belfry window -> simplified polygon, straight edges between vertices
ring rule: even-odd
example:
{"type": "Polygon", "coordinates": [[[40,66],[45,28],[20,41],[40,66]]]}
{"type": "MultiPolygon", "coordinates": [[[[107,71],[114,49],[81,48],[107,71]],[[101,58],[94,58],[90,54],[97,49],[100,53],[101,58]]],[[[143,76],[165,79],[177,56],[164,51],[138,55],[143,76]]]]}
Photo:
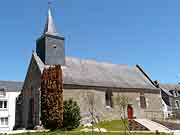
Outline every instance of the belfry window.
{"type": "Polygon", "coordinates": [[[144,93],[140,93],[140,106],[142,109],[146,109],[147,107],[146,103],[146,99],[144,93]]]}
{"type": "Polygon", "coordinates": [[[113,94],[112,96],[112,91],[108,90],[107,90],[105,94],[106,107],[107,106],[113,107],[113,103],[112,98],[113,94]]]}

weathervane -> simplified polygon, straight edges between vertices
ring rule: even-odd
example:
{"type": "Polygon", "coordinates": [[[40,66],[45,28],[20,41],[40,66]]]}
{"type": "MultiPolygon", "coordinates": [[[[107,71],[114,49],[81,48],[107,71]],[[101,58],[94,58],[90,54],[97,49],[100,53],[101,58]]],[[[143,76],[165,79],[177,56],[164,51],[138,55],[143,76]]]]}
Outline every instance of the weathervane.
{"type": "Polygon", "coordinates": [[[53,2],[51,1],[53,0],[48,0],[48,8],[51,8],[53,2]]]}

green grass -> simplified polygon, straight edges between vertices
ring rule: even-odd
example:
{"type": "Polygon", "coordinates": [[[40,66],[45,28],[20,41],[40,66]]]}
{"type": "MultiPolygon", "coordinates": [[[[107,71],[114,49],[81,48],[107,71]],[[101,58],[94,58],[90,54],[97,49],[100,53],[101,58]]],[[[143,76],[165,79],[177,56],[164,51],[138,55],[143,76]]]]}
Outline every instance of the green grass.
{"type": "MultiPolygon", "coordinates": [[[[124,130],[124,126],[122,121],[120,120],[114,120],[110,121],[105,121],[101,122],[96,125],[97,124],[94,124],[94,128],[104,128],[108,131],[123,131],[124,130]]],[[[79,131],[85,127],[79,126],[81,127],[77,127],[79,128],[72,130],[75,131],[79,131]]],[[[87,127],[90,129],[91,129],[91,127],[87,127]]]]}
{"type": "MultiPolygon", "coordinates": [[[[40,133],[36,132],[38,133],[29,133],[15,134],[18,135],[91,135],[90,131],[89,133],[79,132],[38,132],[40,133]]],[[[124,133],[120,133],[118,132],[114,133],[110,133],[106,132],[108,133],[94,133],[94,135],[124,135],[124,133]]],[[[155,135],[155,133],[130,133],[132,134],[127,134],[130,135],[155,135]]],[[[158,135],[167,135],[169,134],[162,133],[160,134],[158,135]]]]}
{"type": "MultiPolygon", "coordinates": [[[[124,128],[123,123],[121,120],[113,120],[111,121],[106,121],[98,123],[98,125],[94,125],[94,128],[100,127],[98,128],[104,128],[108,130],[109,131],[115,131],[113,132],[99,133],[95,133],[95,131],[93,135],[124,135],[123,130],[124,132],[124,128]]],[[[54,132],[41,132],[33,133],[29,133],[15,134],[18,135],[92,135],[92,133],[91,132],[85,133],[86,132],[81,132],[79,131],[85,127],[78,127],[78,128],[72,131],[66,131],[62,132],[58,131],[54,132]]],[[[127,133],[127,135],[156,135],[155,133],[141,132],[137,133],[139,132],[132,132],[134,133],[130,132],[132,133],[127,133]]],[[[158,134],[161,135],[168,135],[170,134],[163,133],[158,134]]],[[[90,129],[92,128],[90,127],[89,127],[90,129]]]]}
{"type": "Polygon", "coordinates": [[[124,130],[124,125],[122,121],[120,120],[114,120],[110,121],[107,121],[101,122],[96,125],[95,126],[95,127],[104,128],[108,130],[109,131],[120,131],[124,130]]]}

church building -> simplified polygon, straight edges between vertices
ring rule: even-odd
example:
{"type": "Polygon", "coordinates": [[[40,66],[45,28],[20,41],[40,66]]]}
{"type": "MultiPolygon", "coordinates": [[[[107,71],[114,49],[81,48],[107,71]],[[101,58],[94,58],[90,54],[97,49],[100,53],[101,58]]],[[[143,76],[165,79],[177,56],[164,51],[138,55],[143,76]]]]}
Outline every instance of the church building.
{"type": "Polygon", "coordinates": [[[16,128],[33,128],[41,124],[41,86],[42,76],[44,69],[55,66],[56,65],[60,65],[62,70],[63,94],[64,100],[72,98],[76,101],[80,107],[81,115],[82,118],[81,123],[86,122],[89,117],[89,106],[87,101],[88,97],[87,98],[88,93],[93,93],[94,97],[94,105],[95,115],[100,121],[103,120],[119,119],[120,117],[118,104],[117,106],[114,101],[115,97],[120,96],[124,96],[128,97],[129,101],[127,112],[127,117],[134,118],[147,118],[152,116],[159,117],[163,117],[162,108],[162,100],[160,94],[160,88],[157,88],[153,82],[139,65],[136,65],[131,67],[127,65],[115,64],[104,62],[99,62],[94,60],[74,58],[75,57],[67,57],[65,51],[65,37],[58,33],[57,34],[50,8],[48,11],[47,21],[45,26],[44,31],[40,38],[37,39],[36,46],[36,50],[33,52],[24,82],[21,93],[17,100],[16,113],[16,128]]]}

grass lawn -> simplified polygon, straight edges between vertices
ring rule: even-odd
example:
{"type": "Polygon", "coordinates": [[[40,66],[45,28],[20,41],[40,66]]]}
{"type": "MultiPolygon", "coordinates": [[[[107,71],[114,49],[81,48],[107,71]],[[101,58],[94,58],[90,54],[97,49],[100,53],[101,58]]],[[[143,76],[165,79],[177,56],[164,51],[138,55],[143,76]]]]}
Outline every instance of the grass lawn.
{"type": "MultiPolygon", "coordinates": [[[[15,134],[18,135],[91,135],[90,131],[89,133],[81,132],[40,132],[38,133],[29,133],[15,134]]],[[[119,132],[114,133],[110,133],[106,132],[108,133],[94,133],[94,135],[124,135],[124,133],[117,133],[119,132]]],[[[132,134],[127,134],[130,135],[155,135],[155,133],[130,133],[132,134]]],[[[160,134],[158,135],[167,135],[169,134],[162,133],[160,134]]]]}
{"type": "MultiPolygon", "coordinates": [[[[120,120],[114,120],[110,121],[105,121],[101,122],[96,125],[97,124],[94,124],[94,128],[104,128],[108,131],[123,131],[124,130],[124,126],[122,121],[120,120]]],[[[78,128],[73,131],[79,131],[85,127],[78,127],[78,128]]],[[[90,128],[91,130],[91,127],[87,127],[90,128]]]]}
{"type": "Polygon", "coordinates": [[[106,121],[98,123],[98,125],[96,126],[95,124],[95,128],[96,127],[104,128],[108,130],[106,131],[120,131],[124,130],[124,126],[123,121],[119,120],[114,120],[110,121],[106,121]]]}
{"type": "MultiPolygon", "coordinates": [[[[114,131],[114,132],[98,133],[97,132],[92,135],[123,135],[125,134],[123,133],[124,129],[123,122],[120,120],[114,120],[110,121],[106,121],[98,123],[98,125],[94,125],[94,128],[100,127],[98,128],[104,128],[108,130],[106,131],[114,131]],[[121,132],[118,132],[119,131],[121,132]]],[[[85,127],[80,127],[72,131],[66,131],[62,132],[58,131],[54,132],[41,132],[31,133],[27,133],[15,134],[18,135],[91,135],[93,134],[90,132],[81,132],[79,131],[85,127]]],[[[155,133],[141,132],[137,133],[133,132],[129,133],[126,134],[128,135],[156,135],[155,133]]],[[[157,134],[160,135],[170,135],[165,133],[159,133],[161,134],[157,134]]],[[[88,128],[91,129],[91,127],[88,128]]]]}

